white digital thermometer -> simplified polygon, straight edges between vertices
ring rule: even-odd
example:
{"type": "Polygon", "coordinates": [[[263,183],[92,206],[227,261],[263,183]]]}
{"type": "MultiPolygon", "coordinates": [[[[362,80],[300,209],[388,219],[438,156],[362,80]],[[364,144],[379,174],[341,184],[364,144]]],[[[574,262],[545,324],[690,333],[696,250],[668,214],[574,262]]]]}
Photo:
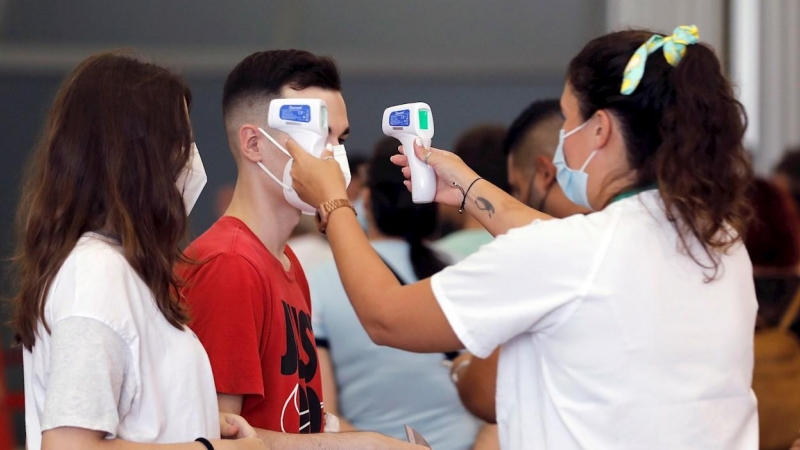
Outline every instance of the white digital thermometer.
{"type": "MultiPolygon", "coordinates": [[[[270,101],[268,120],[268,126],[287,134],[305,150],[319,159],[325,147],[325,142],[329,133],[328,116],[326,103],[320,99],[296,98],[283,98],[270,101]]],[[[344,174],[346,183],[349,187],[351,177],[346,152],[343,145],[337,145],[332,147],[334,159],[338,162],[344,174]]]]}
{"type": "Polygon", "coordinates": [[[320,157],[324,148],[324,144],[328,134],[328,120],[327,107],[324,101],[320,99],[290,98],[273,99],[269,105],[268,126],[287,134],[305,150],[316,157],[320,157]]]}
{"type": "Polygon", "coordinates": [[[436,191],[436,176],[434,170],[417,157],[414,151],[414,141],[417,137],[421,138],[423,146],[429,150],[434,132],[434,124],[430,106],[422,102],[417,102],[390,107],[386,109],[383,116],[382,128],[385,135],[398,139],[403,146],[408,159],[412,185],[412,202],[417,203],[429,203],[433,201],[436,191]]]}

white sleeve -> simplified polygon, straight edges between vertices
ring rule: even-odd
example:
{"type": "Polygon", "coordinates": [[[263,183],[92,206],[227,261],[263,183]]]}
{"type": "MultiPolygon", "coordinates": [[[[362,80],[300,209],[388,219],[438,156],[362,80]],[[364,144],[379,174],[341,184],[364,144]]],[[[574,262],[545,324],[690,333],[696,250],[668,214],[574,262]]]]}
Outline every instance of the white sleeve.
{"type": "Polygon", "coordinates": [[[433,276],[431,281],[434,294],[455,333],[470,352],[480,357],[487,357],[498,346],[523,333],[544,332],[566,320],[586,293],[609,240],[609,229],[584,216],[575,216],[565,220],[536,221],[527,226],[511,230],[483,247],[475,254],[433,276]]]}
{"type": "Polygon", "coordinates": [[[114,436],[120,421],[119,409],[126,395],[122,392],[131,384],[126,382],[132,358],[130,348],[116,332],[105,324],[97,320],[83,317],[71,317],[53,324],[50,342],[50,371],[47,385],[42,426],[42,431],[67,426],[102,431],[114,436]]]}

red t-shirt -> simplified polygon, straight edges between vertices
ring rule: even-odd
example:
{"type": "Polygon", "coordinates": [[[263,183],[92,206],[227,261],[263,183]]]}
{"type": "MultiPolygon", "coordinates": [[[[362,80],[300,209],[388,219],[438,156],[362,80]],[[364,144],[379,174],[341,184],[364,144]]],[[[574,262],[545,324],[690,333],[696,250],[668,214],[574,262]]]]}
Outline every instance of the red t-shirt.
{"type": "Polygon", "coordinates": [[[287,245],[285,252],[292,266],[288,272],[247,226],[237,218],[226,216],[218,220],[212,227],[189,246],[186,254],[200,265],[183,265],[177,270],[187,285],[181,292],[189,305],[190,325],[208,352],[218,393],[243,396],[242,416],[254,427],[290,433],[314,433],[322,431],[324,425],[321,379],[314,336],[311,326],[310,296],[307,281],[298,260],[287,245]]]}

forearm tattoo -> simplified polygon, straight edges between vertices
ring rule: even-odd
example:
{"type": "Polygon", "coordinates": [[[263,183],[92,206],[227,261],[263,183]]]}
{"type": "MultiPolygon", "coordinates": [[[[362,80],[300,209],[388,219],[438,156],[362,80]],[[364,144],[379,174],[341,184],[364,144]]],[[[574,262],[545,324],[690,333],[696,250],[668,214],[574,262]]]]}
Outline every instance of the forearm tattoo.
{"type": "Polygon", "coordinates": [[[476,206],[479,210],[486,211],[490,219],[491,219],[496,210],[490,201],[482,197],[477,197],[475,201],[476,206]]]}

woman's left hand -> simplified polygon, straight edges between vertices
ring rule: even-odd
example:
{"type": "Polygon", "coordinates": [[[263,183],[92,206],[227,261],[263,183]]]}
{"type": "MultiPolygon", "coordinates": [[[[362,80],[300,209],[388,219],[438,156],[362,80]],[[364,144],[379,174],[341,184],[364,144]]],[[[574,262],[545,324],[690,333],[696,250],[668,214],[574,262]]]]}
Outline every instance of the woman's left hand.
{"type": "Polygon", "coordinates": [[[230,413],[224,413],[220,412],[220,433],[222,438],[231,439],[237,439],[257,437],[256,431],[254,429],[244,418],[238,415],[230,413]]]}
{"type": "Polygon", "coordinates": [[[334,160],[332,151],[326,149],[318,159],[305,151],[294,141],[290,139],[284,145],[294,160],[291,168],[292,186],[302,200],[312,206],[317,207],[328,200],[348,198],[346,188],[344,176],[338,163],[334,160]]]}

